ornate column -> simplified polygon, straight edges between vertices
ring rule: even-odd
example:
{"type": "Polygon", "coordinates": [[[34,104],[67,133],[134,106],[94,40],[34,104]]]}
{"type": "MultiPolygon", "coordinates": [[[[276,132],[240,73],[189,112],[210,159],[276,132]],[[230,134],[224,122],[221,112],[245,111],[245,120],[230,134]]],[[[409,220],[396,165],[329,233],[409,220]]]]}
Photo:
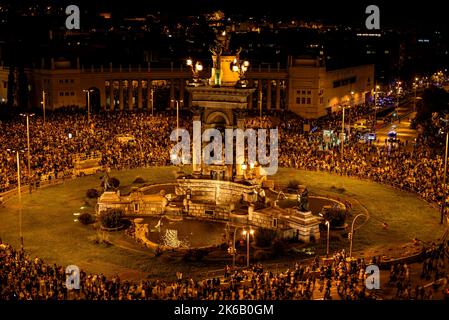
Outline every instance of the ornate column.
{"type": "MultiPolygon", "coordinates": [[[[258,100],[261,95],[262,91],[263,87],[262,89],[262,84],[263,80],[262,79],[258,79],[258,87],[257,91],[258,93],[257,98],[258,100]]],[[[263,108],[263,103],[262,105],[262,110],[263,108]]],[[[257,107],[260,108],[260,106],[257,107]]]]}
{"type": "MultiPolygon", "coordinates": [[[[253,94],[252,91],[248,97],[248,108],[249,110],[253,109],[253,94]]],[[[248,79],[249,87],[252,88],[254,84],[254,82],[251,78],[249,81],[248,79]]]]}
{"type": "Polygon", "coordinates": [[[106,111],[106,82],[103,82],[103,88],[100,89],[100,106],[102,112],[106,111]]]}
{"type": "Polygon", "coordinates": [[[122,111],[123,111],[124,107],[124,103],[123,88],[123,80],[119,80],[119,110],[122,111]]]}
{"type": "Polygon", "coordinates": [[[109,93],[109,111],[115,110],[115,104],[114,106],[115,101],[114,92],[114,80],[110,80],[109,93]]]}
{"type": "Polygon", "coordinates": [[[134,98],[133,89],[132,80],[128,80],[128,108],[131,112],[133,109],[133,96],[134,98]]]}
{"type": "Polygon", "coordinates": [[[267,92],[266,97],[267,101],[266,106],[267,104],[267,110],[270,110],[271,108],[271,80],[269,80],[271,79],[267,80],[267,92]]]}
{"type": "Polygon", "coordinates": [[[139,79],[138,81],[137,96],[137,106],[138,110],[142,110],[143,107],[142,102],[143,93],[142,92],[142,80],[139,79]]]}
{"type": "Polygon", "coordinates": [[[276,111],[280,111],[280,92],[281,80],[279,79],[277,80],[276,81],[276,88],[275,105],[276,111]]]}
{"type": "Polygon", "coordinates": [[[151,102],[152,96],[151,98],[152,83],[150,79],[148,79],[147,82],[147,97],[146,106],[147,112],[151,112],[151,106],[152,100],[151,102]]]}

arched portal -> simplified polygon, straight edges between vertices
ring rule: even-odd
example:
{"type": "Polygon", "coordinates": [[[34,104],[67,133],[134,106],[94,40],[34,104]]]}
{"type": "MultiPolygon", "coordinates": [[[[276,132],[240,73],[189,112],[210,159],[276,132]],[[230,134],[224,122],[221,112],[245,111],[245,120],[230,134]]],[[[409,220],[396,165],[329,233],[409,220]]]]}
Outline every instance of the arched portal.
{"type": "Polygon", "coordinates": [[[224,112],[218,111],[214,111],[207,116],[206,120],[206,124],[218,126],[223,126],[223,127],[232,125],[230,120],[228,116],[224,112]]]}

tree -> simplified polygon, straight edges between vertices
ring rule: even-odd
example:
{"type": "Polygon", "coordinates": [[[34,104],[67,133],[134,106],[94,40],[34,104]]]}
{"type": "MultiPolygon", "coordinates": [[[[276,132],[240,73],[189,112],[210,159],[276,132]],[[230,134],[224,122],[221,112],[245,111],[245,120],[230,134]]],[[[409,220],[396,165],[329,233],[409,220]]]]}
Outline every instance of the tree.
{"type": "Polygon", "coordinates": [[[255,234],[255,241],[257,246],[260,247],[266,247],[271,246],[271,245],[273,241],[276,237],[277,233],[275,230],[269,229],[259,229],[255,234]]]}
{"type": "Polygon", "coordinates": [[[416,123],[424,126],[424,128],[428,130],[431,129],[432,125],[431,121],[432,115],[436,113],[438,118],[449,111],[449,94],[444,89],[433,86],[424,90],[422,103],[417,107],[416,123]]]}
{"type": "Polygon", "coordinates": [[[111,187],[115,189],[119,188],[120,184],[120,180],[114,177],[112,177],[109,179],[109,183],[111,187]]]}
{"type": "Polygon", "coordinates": [[[116,228],[121,226],[122,224],[121,220],[124,214],[123,210],[121,209],[113,208],[115,209],[109,209],[104,212],[103,211],[100,215],[100,221],[102,226],[108,228],[116,228]]]}

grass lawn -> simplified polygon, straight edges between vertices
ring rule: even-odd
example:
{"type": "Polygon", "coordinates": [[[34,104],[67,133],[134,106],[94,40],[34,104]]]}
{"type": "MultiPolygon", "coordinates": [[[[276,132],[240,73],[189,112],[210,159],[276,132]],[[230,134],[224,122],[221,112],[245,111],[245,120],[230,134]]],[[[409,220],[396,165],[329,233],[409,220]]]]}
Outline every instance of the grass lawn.
{"type": "MultiPolygon", "coordinates": [[[[93,243],[96,233],[91,226],[85,226],[74,221],[73,213],[83,211],[79,208],[86,205],[85,193],[88,188],[100,188],[100,174],[63,182],[64,184],[43,188],[31,194],[23,194],[23,232],[25,249],[32,255],[42,257],[46,262],[64,265],[74,264],[89,272],[101,272],[107,275],[118,273],[123,277],[134,279],[146,276],[174,278],[176,271],[182,270],[185,275],[194,274],[206,269],[221,269],[226,262],[217,257],[210,257],[207,262],[187,263],[183,262],[180,256],[174,257],[166,255],[156,258],[151,251],[137,245],[121,232],[108,234],[114,245],[107,247],[93,243]]],[[[379,184],[317,172],[300,171],[291,169],[280,169],[274,180],[284,184],[292,180],[298,180],[307,186],[312,194],[333,196],[349,200],[353,204],[354,214],[368,211],[370,216],[378,218],[388,223],[388,229],[384,230],[380,222],[371,218],[357,230],[354,240],[354,250],[383,248],[390,246],[398,246],[408,242],[415,237],[425,241],[435,240],[443,233],[443,226],[439,226],[439,212],[412,194],[396,190],[379,184]]],[[[148,182],[167,182],[174,179],[177,168],[171,167],[160,167],[156,168],[136,169],[123,172],[113,172],[109,175],[120,179],[123,193],[129,191],[135,178],[140,175],[148,182]]],[[[18,248],[19,244],[19,209],[16,197],[10,200],[4,208],[0,208],[0,238],[18,248]]],[[[362,224],[365,219],[361,218],[356,225],[362,224]]],[[[93,207],[87,207],[87,211],[94,211],[93,207]]]]}

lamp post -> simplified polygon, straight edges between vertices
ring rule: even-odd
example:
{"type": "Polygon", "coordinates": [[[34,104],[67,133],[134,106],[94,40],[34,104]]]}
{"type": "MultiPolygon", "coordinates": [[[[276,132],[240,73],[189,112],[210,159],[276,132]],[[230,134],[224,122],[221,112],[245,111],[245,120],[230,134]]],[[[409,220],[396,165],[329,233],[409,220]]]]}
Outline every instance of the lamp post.
{"type": "Polygon", "coordinates": [[[345,107],[343,104],[342,109],[342,125],[340,137],[340,145],[341,157],[343,160],[344,150],[344,143],[345,133],[344,129],[345,113],[345,107]]]}
{"type": "Polygon", "coordinates": [[[325,223],[325,224],[327,227],[327,238],[326,253],[326,257],[327,259],[329,255],[329,251],[330,235],[330,221],[327,220],[325,223]]]}
{"type": "Polygon", "coordinates": [[[380,86],[378,85],[376,85],[375,99],[374,104],[374,134],[376,130],[377,120],[377,104],[378,96],[378,92],[380,88],[380,86]]]}
{"type": "Polygon", "coordinates": [[[20,163],[20,157],[19,152],[23,152],[22,150],[18,151],[7,149],[8,152],[16,153],[17,171],[18,194],[19,204],[19,233],[21,249],[23,252],[23,242],[22,223],[22,207],[21,188],[21,184],[20,163]]]}
{"type": "Polygon", "coordinates": [[[354,228],[355,222],[359,217],[364,216],[367,218],[368,218],[368,215],[363,213],[356,215],[354,219],[353,220],[351,227],[350,238],[350,245],[349,258],[353,257],[352,256],[353,239],[354,237],[354,228]]]}
{"type": "Polygon", "coordinates": [[[416,107],[417,91],[418,79],[419,78],[415,77],[415,81],[413,85],[414,87],[414,112],[416,112],[416,107]]]}
{"type": "Polygon", "coordinates": [[[176,105],[176,129],[178,133],[179,125],[179,103],[182,103],[183,102],[182,98],[181,100],[171,100],[172,103],[173,101],[176,105]]]}
{"type": "Polygon", "coordinates": [[[448,153],[449,134],[449,130],[447,128],[446,130],[446,137],[445,156],[444,168],[443,183],[443,202],[441,208],[441,213],[440,224],[443,224],[444,211],[446,198],[446,187],[447,189],[446,182],[447,167],[448,153]]]}
{"type": "Polygon", "coordinates": [[[194,62],[191,58],[188,58],[186,61],[186,65],[190,67],[191,67],[192,72],[193,74],[194,86],[197,86],[199,83],[199,73],[203,70],[203,66],[201,62],[199,61],[194,62]]]}
{"type": "Polygon", "coordinates": [[[445,124],[444,128],[446,136],[445,153],[444,169],[443,178],[443,182],[442,186],[443,190],[443,199],[440,211],[441,213],[440,224],[443,224],[444,211],[445,207],[447,194],[446,190],[447,186],[446,184],[447,170],[448,151],[449,143],[449,119],[441,118],[440,117],[440,121],[444,122],[445,124]]]}
{"type": "MultiPolygon", "coordinates": [[[[26,113],[27,114],[19,114],[22,116],[26,117],[27,133],[27,156],[28,174],[31,179],[31,166],[30,147],[30,137],[29,122],[29,118],[30,116],[34,116],[34,114],[30,114],[26,113]]],[[[31,194],[31,180],[30,183],[29,191],[31,194]]]]}
{"type": "Polygon", "coordinates": [[[247,239],[247,267],[249,267],[249,263],[250,257],[249,258],[250,248],[249,242],[250,240],[250,235],[252,235],[254,234],[254,230],[252,229],[248,230],[244,229],[242,233],[244,235],[246,235],[247,239]]]}
{"type": "Polygon", "coordinates": [[[399,106],[399,95],[401,87],[402,82],[400,80],[398,83],[397,90],[397,94],[396,92],[397,97],[396,102],[395,114],[397,115],[398,110],[399,106]]]}
{"type": "MultiPolygon", "coordinates": [[[[249,237],[250,235],[254,235],[255,231],[253,231],[255,230],[250,228],[249,230],[243,229],[242,234],[247,237],[247,267],[249,267],[249,237]]],[[[232,252],[233,256],[233,269],[235,266],[236,247],[235,249],[236,236],[237,230],[242,227],[235,227],[234,231],[233,240],[232,252]]]]}
{"type": "MultiPolygon", "coordinates": [[[[329,220],[325,220],[325,224],[327,227],[327,233],[326,250],[326,258],[328,258],[329,254],[330,234],[330,222],[329,220]]],[[[323,214],[321,213],[319,213],[320,216],[324,218],[323,214]]]]}
{"type": "Polygon", "coordinates": [[[88,119],[88,123],[90,123],[90,93],[94,91],[91,89],[84,89],[83,92],[87,93],[87,107],[88,119]]]}
{"type": "Polygon", "coordinates": [[[240,85],[242,87],[246,87],[245,74],[246,73],[248,69],[250,64],[249,61],[245,60],[238,60],[236,57],[231,64],[231,69],[233,72],[237,72],[239,74],[239,78],[238,85],[240,85]]]}
{"type": "Polygon", "coordinates": [[[46,113],[45,115],[46,109],[46,93],[43,89],[42,92],[42,100],[43,116],[43,123],[45,126],[46,118],[46,113]]]}
{"type": "Polygon", "coordinates": [[[154,90],[152,87],[150,92],[151,100],[151,114],[153,117],[154,113],[154,90]]]}

